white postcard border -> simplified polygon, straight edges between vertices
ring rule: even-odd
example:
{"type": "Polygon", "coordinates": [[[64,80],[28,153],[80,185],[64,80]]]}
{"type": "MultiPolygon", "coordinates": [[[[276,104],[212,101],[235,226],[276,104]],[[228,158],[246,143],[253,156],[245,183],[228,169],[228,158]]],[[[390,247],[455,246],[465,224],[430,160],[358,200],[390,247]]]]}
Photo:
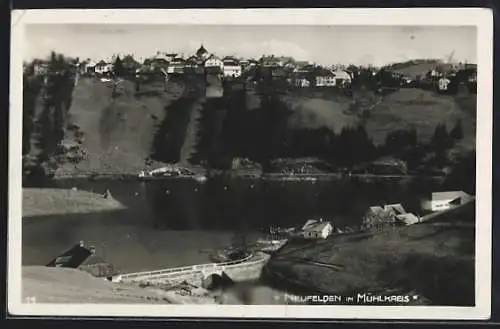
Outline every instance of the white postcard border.
{"type": "Polygon", "coordinates": [[[403,9],[216,9],[202,10],[197,9],[171,10],[17,10],[12,12],[11,53],[11,70],[9,162],[8,277],[8,310],[12,315],[35,316],[111,316],[144,317],[262,318],[317,319],[392,319],[453,320],[464,319],[477,320],[489,318],[491,311],[491,252],[492,126],[493,18],[491,10],[479,8],[413,8],[403,9]],[[314,306],[256,305],[144,305],[80,304],[28,304],[21,301],[21,236],[22,169],[21,160],[22,138],[22,75],[24,43],[24,26],[28,24],[181,24],[254,25],[333,25],[476,26],[478,35],[478,62],[477,143],[476,244],[476,307],[382,306],[314,306]]]}

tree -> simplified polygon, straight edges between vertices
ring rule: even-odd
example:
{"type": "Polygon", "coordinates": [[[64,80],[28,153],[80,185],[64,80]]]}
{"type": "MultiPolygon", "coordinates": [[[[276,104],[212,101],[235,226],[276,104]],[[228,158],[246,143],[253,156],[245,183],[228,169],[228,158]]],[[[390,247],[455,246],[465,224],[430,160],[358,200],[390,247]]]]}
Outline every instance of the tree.
{"type": "Polygon", "coordinates": [[[435,129],[432,139],[433,146],[437,148],[446,147],[449,137],[449,135],[445,124],[438,124],[435,129]]]}
{"type": "Polygon", "coordinates": [[[463,137],[463,131],[461,119],[456,122],[456,124],[450,133],[450,137],[456,140],[461,140],[463,137]]]}
{"type": "Polygon", "coordinates": [[[443,165],[446,161],[447,156],[446,155],[446,150],[450,144],[450,138],[445,124],[438,124],[432,137],[432,145],[434,149],[437,165],[443,165]]]}
{"type": "Polygon", "coordinates": [[[122,75],[124,70],[123,63],[120,57],[118,56],[117,56],[114,63],[113,69],[114,75],[118,77],[122,75]]]}

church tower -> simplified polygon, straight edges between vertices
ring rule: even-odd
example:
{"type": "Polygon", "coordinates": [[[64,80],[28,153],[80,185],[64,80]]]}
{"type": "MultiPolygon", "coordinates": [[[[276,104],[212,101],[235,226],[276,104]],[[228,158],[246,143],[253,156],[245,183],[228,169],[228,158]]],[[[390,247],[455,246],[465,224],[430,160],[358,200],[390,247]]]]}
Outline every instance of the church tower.
{"type": "Polygon", "coordinates": [[[202,43],[200,47],[197,51],[196,54],[196,55],[198,58],[205,59],[208,57],[208,52],[204,47],[202,43]]]}

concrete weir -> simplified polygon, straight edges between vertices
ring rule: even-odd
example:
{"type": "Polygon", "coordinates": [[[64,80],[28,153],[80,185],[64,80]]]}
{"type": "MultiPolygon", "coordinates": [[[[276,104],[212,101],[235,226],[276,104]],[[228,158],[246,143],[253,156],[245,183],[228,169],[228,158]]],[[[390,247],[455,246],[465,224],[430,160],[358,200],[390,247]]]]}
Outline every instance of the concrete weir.
{"type": "Polygon", "coordinates": [[[260,277],[262,270],[269,259],[269,255],[259,252],[238,260],[222,263],[212,263],[166,269],[162,270],[116,275],[111,281],[118,282],[139,284],[158,285],[164,284],[171,285],[179,284],[185,281],[196,286],[202,286],[205,280],[216,277],[222,278],[225,275],[234,282],[238,282],[258,279],[260,277]]]}

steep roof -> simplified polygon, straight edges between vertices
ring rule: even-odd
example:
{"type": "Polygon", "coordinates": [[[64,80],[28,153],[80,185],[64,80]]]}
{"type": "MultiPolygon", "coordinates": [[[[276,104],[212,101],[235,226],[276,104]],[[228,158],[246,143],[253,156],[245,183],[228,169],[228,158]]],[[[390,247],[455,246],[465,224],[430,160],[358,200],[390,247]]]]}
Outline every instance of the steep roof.
{"type": "Polygon", "coordinates": [[[375,214],[381,214],[385,212],[383,208],[379,206],[371,206],[370,208],[369,206],[369,211],[375,214]]]}
{"type": "Polygon", "coordinates": [[[62,267],[77,268],[93,253],[89,249],[84,247],[82,244],[78,244],[63,253],[59,256],[54,259],[48,264],[45,266],[52,267],[62,267]]]}
{"type": "Polygon", "coordinates": [[[336,70],[332,73],[338,78],[351,79],[351,76],[347,71],[343,70],[336,70]]]}
{"type": "Polygon", "coordinates": [[[312,232],[320,232],[324,230],[327,226],[331,226],[332,224],[328,221],[317,221],[314,223],[312,223],[304,228],[303,226],[303,230],[305,231],[312,232]]]}
{"type": "Polygon", "coordinates": [[[391,209],[395,211],[397,215],[398,214],[404,214],[407,212],[401,204],[391,204],[384,207],[386,211],[391,209]]]}
{"type": "Polygon", "coordinates": [[[466,198],[471,196],[462,191],[446,191],[444,192],[433,192],[432,195],[432,200],[436,201],[440,201],[453,200],[459,198],[466,198]]]}
{"type": "Polygon", "coordinates": [[[313,226],[320,221],[316,220],[317,219],[309,219],[309,221],[308,219],[304,225],[303,225],[302,229],[304,230],[310,227],[311,226],[313,226]]]}
{"type": "Polygon", "coordinates": [[[321,68],[316,71],[315,74],[318,77],[325,77],[335,76],[335,75],[332,71],[327,69],[321,68]]]}

